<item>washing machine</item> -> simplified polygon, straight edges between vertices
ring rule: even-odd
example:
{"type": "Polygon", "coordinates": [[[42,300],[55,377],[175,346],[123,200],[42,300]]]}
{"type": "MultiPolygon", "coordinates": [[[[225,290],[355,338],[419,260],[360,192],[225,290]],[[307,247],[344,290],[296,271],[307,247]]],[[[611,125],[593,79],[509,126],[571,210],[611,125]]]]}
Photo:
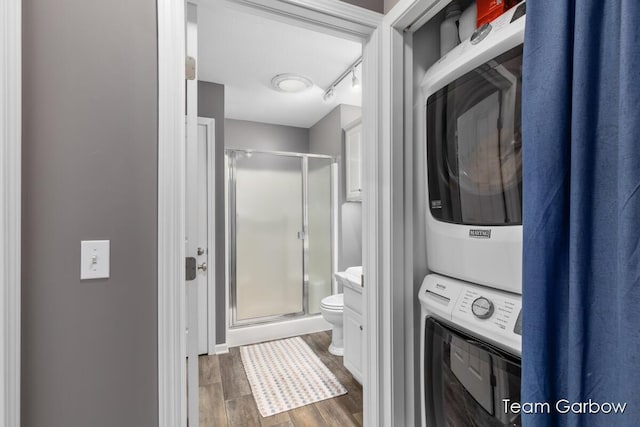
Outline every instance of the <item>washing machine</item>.
{"type": "Polygon", "coordinates": [[[521,355],[521,317],[522,299],[520,295],[433,274],[425,277],[419,293],[421,308],[421,389],[422,427],[485,427],[520,426],[520,414],[512,412],[512,403],[520,403],[521,355]]]}

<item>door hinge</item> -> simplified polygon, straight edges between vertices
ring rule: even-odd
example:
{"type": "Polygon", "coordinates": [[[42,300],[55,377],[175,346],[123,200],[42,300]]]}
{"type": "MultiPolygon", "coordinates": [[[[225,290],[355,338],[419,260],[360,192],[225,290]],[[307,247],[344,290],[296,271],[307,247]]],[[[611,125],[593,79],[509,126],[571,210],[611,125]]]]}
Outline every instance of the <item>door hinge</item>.
{"type": "Polygon", "coordinates": [[[186,260],[185,267],[186,267],[185,271],[186,275],[185,279],[186,281],[190,281],[195,280],[197,273],[196,261],[195,257],[186,257],[185,262],[186,260]]]}
{"type": "Polygon", "coordinates": [[[186,56],[185,67],[185,75],[186,80],[195,80],[196,78],[196,59],[190,56],[186,56]]]}
{"type": "Polygon", "coordinates": [[[365,285],[365,281],[364,274],[361,274],[361,286],[363,289],[365,285]]]}

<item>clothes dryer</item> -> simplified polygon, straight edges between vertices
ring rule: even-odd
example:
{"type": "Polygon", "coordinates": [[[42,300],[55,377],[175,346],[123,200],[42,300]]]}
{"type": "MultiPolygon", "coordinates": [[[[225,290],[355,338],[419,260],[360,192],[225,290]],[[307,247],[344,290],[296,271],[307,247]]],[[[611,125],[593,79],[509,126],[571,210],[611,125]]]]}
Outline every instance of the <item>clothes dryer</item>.
{"type": "Polygon", "coordinates": [[[426,219],[428,266],[430,270],[444,275],[516,293],[521,293],[522,255],[522,181],[521,97],[523,48],[525,21],[524,2],[481,28],[442,58],[427,71],[421,85],[424,102],[422,118],[425,131],[428,203],[426,219]]]}

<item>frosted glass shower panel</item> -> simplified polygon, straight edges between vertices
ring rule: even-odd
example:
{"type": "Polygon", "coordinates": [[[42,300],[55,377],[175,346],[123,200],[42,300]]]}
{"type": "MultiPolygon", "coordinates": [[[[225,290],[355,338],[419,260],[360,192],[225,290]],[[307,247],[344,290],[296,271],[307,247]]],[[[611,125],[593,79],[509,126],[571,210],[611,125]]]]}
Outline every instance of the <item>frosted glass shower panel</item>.
{"type": "Polygon", "coordinates": [[[332,271],[332,210],[331,159],[309,157],[308,162],[308,246],[309,262],[308,271],[309,301],[309,314],[315,314],[320,313],[320,303],[323,298],[331,294],[332,271]]]}
{"type": "Polygon", "coordinates": [[[235,194],[236,206],[236,321],[297,313],[303,313],[303,242],[302,238],[303,219],[302,162],[300,158],[254,153],[248,157],[246,153],[236,157],[236,188],[235,194]]]}

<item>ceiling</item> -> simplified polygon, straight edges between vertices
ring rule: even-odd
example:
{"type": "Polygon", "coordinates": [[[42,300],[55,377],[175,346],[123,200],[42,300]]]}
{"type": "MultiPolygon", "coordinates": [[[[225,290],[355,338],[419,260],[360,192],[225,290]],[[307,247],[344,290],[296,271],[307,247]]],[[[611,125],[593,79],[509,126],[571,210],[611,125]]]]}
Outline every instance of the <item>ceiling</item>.
{"type": "MultiPolygon", "coordinates": [[[[226,118],[310,128],[339,104],[361,106],[361,89],[352,89],[350,75],[336,88],[334,97],[328,101],[323,101],[323,94],[330,84],[361,56],[361,44],[255,15],[226,5],[222,2],[201,1],[198,12],[198,79],[225,85],[225,114],[226,118]],[[270,81],[276,74],[296,73],[311,79],[315,86],[301,93],[283,93],[272,89],[270,81]]],[[[357,67],[356,76],[361,80],[361,67],[357,67]]]]}

